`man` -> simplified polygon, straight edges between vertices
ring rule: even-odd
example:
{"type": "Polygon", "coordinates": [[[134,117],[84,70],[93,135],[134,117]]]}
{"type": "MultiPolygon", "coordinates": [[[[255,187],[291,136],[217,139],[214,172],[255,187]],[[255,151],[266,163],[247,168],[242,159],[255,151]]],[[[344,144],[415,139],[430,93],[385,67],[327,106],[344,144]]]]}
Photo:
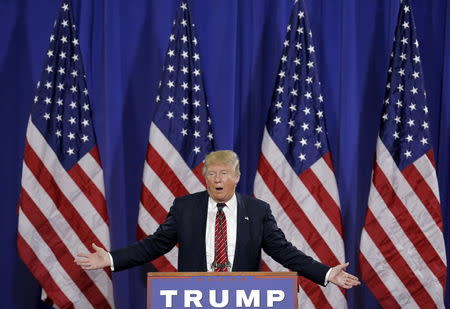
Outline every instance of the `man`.
{"type": "Polygon", "coordinates": [[[165,221],[154,234],[125,248],[109,252],[93,244],[94,253],[83,253],[74,261],[84,269],[95,269],[109,267],[116,271],[128,268],[148,262],[170,251],[177,243],[179,244],[178,271],[258,271],[261,258],[261,249],[282,265],[323,286],[330,282],[347,289],[360,284],[358,278],[344,271],[349,263],[342,264],[331,268],[311,258],[293,246],[278,227],[268,204],[260,200],[234,192],[240,178],[239,159],[233,151],[226,150],[213,152],[206,156],[203,171],[206,181],[207,191],[205,191],[176,198],[165,221]]]}

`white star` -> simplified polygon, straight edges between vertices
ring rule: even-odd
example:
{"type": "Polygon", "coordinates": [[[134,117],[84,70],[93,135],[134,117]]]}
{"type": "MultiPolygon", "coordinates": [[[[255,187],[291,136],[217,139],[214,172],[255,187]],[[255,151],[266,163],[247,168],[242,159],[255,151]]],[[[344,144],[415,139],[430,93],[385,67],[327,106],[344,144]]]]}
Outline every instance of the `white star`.
{"type": "Polygon", "coordinates": [[[62,121],[62,115],[58,114],[57,113],[56,119],[58,122],[62,121]]]}
{"type": "Polygon", "coordinates": [[[35,96],[34,99],[34,103],[37,103],[38,101],[38,96],[35,96]]]}
{"type": "Polygon", "coordinates": [[[309,84],[313,83],[312,82],[313,77],[312,79],[312,77],[308,77],[304,80],[309,84]]]}
{"type": "Polygon", "coordinates": [[[196,85],[198,84],[194,85],[193,90],[196,92],[200,91],[200,85],[196,85]]]}
{"type": "Polygon", "coordinates": [[[195,53],[194,54],[193,59],[196,61],[198,61],[200,58],[199,54],[195,53]]]}
{"type": "Polygon", "coordinates": [[[298,33],[300,34],[304,33],[304,28],[302,27],[298,27],[297,30],[298,33]]]}
{"type": "Polygon", "coordinates": [[[289,134],[286,138],[286,139],[288,143],[292,143],[293,141],[293,137],[290,135],[289,134]]]}
{"type": "Polygon", "coordinates": [[[291,29],[291,27],[290,23],[287,27],[287,31],[288,33],[291,29]]]}
{"type": "Polygon", "coordinates": [[[425,129],[428,129],[429,128],[429,124],[428,123],[424,121],[421,126],[425,129]]]}
{"type": "Polygon", "coordinates": [[[400,92],[404,91],[404,86],[401,84],[399,84],[397,88],[399,91],[400,92]]]}
{"type": "Polygon", "coordinates": [[[84,95],[88,96],[86,95],[88,95],[88,91],[86,87],[83,91],[84,95]]]}
{"type": "Polygon", "coordinates": [[[68,4],[64,3],[66,4],[62,4],[64,5],[61,7],[64,11],[67,11],[69,9],[68,4]]]}
{"type": "Polygon", "coordinates": [[[73,85],[70,89],[72,92],[73,93],[77,92],[77,89],[75,85],[73,85]]]}
{"type": "Polygon", "coordinates": [[[292,120],[289,120],[288,124],[290,127],[294,127],[295,125],[295,121],[291,119],[292,120]]]}
{"type": "Polygon", "coordinates": [[[428,144],[427,138],[423,137],[422,138],[420,141],[422,144],[423,145],[428,144]]]}
{"type": "Polygon", "coordinates": [[[65,74],[65,69],[62,67],[61,66],[58,70],[58,73],[61,75],[65,74]]]}
{"type": "Polygon", "coordinates": [[[48,65],[45,70],[48,72],[46,73],[50,73],[53,72],[53,68],[52,67],[48,65]]]}
{"type": "Polygon", "coordinates": [[[283,63],[287,61],[287,56],[285,55],[284,54],[281,58],[281,60],[283,63]]]}
{"type": "Polygon", "coordinates": [[[301,19],[305,17],[303,16],[305,16],[303,11],[301,11],[298,13],[298,17],[301,19]]]}
{"type": "Polygon", "coordinates": [[[193,150],[195,153],[199,153],[200,151],[200,147],[196,146],[196,148],[195,146],[193,150]]]}
{"type": "Polygon", "coordinates": [[[424,113],[427,114],[428,114],[428,108],[429,107],[425,106],[423,108],[424,113]]]}
{"type": "Polygon", "coordinates": [[[61,130],[56,130],[55,134],[57,137],[61,137],[62,135],[61,130]]]}
{"type": "Polygon", "coordinates": [[[403,45],[404,44],[408,44],[408,38],[404,37],[403,37],[401,41],[403,45]]]}
{"type": "Polygon", "coordinates": [[[172,96],[168,96],[167,101],[167,102],[172,103],[174,102],[174,98],[172,96]]]}
{"type": "Polygon", "coordinates": [[[193,103],[194,107],[198,107],[197,108],[201,106],[199,105],[201,105],[199,100],[195,100],[193,103]]]}
{"type": "Polygon", "coordinates": [[[78,39],[74,38],[72,41],[72,44],[75,46],[79,45],[79,43],[78,39]]]}
{"type": "Polygon", "coordinates": [[[384,105],[389,105],[390,102],[388,101],[390,101],[389,98],[387,98],[384,103],[386,104],[384,105]]]}
{"type": "Polygon", "coordinates": [[[416,47],[417,49],[419,47],[419,43],[417,39],[416,39],[414,43],[414,44],[416,47]]]}
{"type": "Polygon", "coordinates": [[[310,68],[314,67],[314,62],[313,61],[309,61],[307,64],[308,67],[310,68]]]}
{"type": "Polygon", "coordinates": [[[71,73],[72,77],[74,78],[78,76],[78,72],[75,70],[74,69],[71,73]]]}
{"type": "Polygon", "coordinates": [[[395,131],[392,136],[395,138],[393,139],[399,139],[399,133],[396,131],[395,131]]]}
{"type": "Polygon", "coordinates": [[[50,114],[49,113],[45,113],[43,116],[44,119],[49,120],[50,118],[50,114]]]}
{"type": "Polygon", "coordinates": [[[81,139],[83,142],[87,142],[89,140],[87,135],[84,134],[81,138],[81,139]]]}
{"type": "Polygon", "coordinates": [[[398,106],[396,107],[400,107],[399,108],[403,106],[402,102],[399,98],[395,104],[398,106]]]}
{"type": "Polygon", "coordinates": [[[297,90],[296,89],[292,89],[292,91],[290,92],[293,96],[297,96],[298,94],[297,95],[297,90]]]}
{"type": "Polygon", "coordinates": [[[58,104],[56,105],[62,106],[63,104],[63,100],[60,98],[59,98],[56,103],[58,104]]]}
{"type": "Polygon", "coordinates": [[[173,65],[169,65],[167,68],[167,71],[172,72],[174,71],[174,66],[173,65]]]}
{"type": "Polygon", "coordinates": [[[289,41],[287,40],[285,40],[283,44],[285,46],[283,47],[288,47],[289,45],[289,41]]]}
{"type": "Polygon", "coordinates": [[[416,105],[412,103],[409,105],[409,108],[411,111],[416,110],[416,105]]]}
{"type": "Polygon", "coordinates": [[[169,57],[173,57],[175,55],[174,50],[169,50],[167,54],[168,54],[169,57]]]}
{"type": "Polygon", "coordinates": [[[65,52],[61,52],[59,55],[59,56],[61,59],[65,59],[66,57],[66,53],[65,52]]]}
{"type": "Polygon", "coordinates": [[[404,76],[405,75],[405,71],[402,67],[398,72],[401,76],[404,76]]]}
{"type": "Polygon", "coordinates": [[[309,115],[310,113],[310,108],[306,107],[303,109],[303,111],[305,115],[309,115]]]}
{"type": "Polygon", "coordinates": [[[409,28],[409,23],[405,21],[402,25],[404,29],[409,28]]]}
{"type": "Polygon", "coordinates": [[[386,112],[382,117],[384,121],[388,120],[388,115],[386,112]]]}
{"type": "Polygon", "coordinates": [[[170,88],[174,87],[174,82],[169,80],[167,83],[167,86],[170,88]]]}
{"type": "Polygon", "coordinates": [[[284,78],[285,76],[285,72],[284,71],[280,71],[278,75],[280,78],[284,78]]]}
{"type": "Polygon", "coordinates": [[[49,57],[55,56],[54,55],[54,54],[52,50],[48,50],[47,55],[49,57]]]}
{"type": "Polygon", "coordinates": [[[295,104],[291,104],[289,107],[290,110],[292,111],[296,111],[297,109],[295,104]]]}
{"type": "Polygon", "coordinates": [[[194,135],[193,133],[194,138],[199,138],[200,136],[200,132],[198,131],[194,131],[194,135]]]}
{"type": "Polygon", "coordinates": [[[317,126],[315,130],[318,134],[323,132],[323,130],[321,126],[317,126]]]}
{"type": "Polygon", "coordinates": [[[407,58],[405,53],[401,53],[400,57],[401,59],[402,60],[406,60],[407,58]]]}
{"type": "Polygon", "coordinates": [[[300,141],[300,144],[303,146],[307,145],[307,140],[304,138],[303,137],[300,141]]]}
{"type": "Polygon", "coordinates": [[[45,83],[45,87],[48,89],[52,88],[52,84],[48,81],[45,83]]]}
{"type": "Polygon", "coordinates": [[[72,101],[69,105],[72,109],[76,108],[76,102],[72,101]]]}
{"type": "Polygon", "coordinates": [[[301,160],[299,161],[303,161],[306,160],[306,155],[302,153],[301,153],[298,158],[301,160]]]}
{"type": "Polygon", "coordinates": [[[398,116],[397,115],[394,119],[394,120],[397,124],[401,122],[401,118],[398,116]]]}
{"type": "Polygon", "coordinates": [[[184,59],[188,58],[188,52],[187,51],[183,51],[181,55],[184,59]]]}
{"type": "Polygon", "coordinates": [[[57,86],[57,87],[60,91],[64,90],[64,85],[61,83],[60,82],[57,86]]]}
{"type": "Polygon", "coordinates": [[[295,80],[299,80],[299,78],[298,74],[293,74],[293,77],[291,77],[295,80]]]}
{"type": "Polygon", "coordinates": [[[89,106],[86,102],[82,107],[85,111],[88,111],[89,110],[89,106]]]}
{"type": "Polygon", "coordinates": [[[188,117],[187,113],[182,113],[181,118],[184,120],[188,120],[188,117]]]}
{"type": "Polygon", "coordinates": [[[193,75],[194,73],[195,76],[199,76],[200,74],[200,70],[198,69],[194,69],[193,75]]]}
{"type": "Polygon", "coordinates": [[[412,94],[417,94],[418,92],[418,88],[414,87],[410,90],[412,94]]]}
{"type": "Polygon", "coordinates": [[[412,75],[414,78],[415,79],[419,78],[419,74],[421,73],[414,71],[414,73],[412,75]]]}
{"type": "Polygon", "coordinates": [[[408,122],[407,122],[410,127],[414,126],[415,124],[413,119],[409,119],[408,122]]]}
{"type": "Polygon", "coordinates": [[[283,91],[284,91],[282,86],[280,85],[276,90],[278,93],[279,94],[283,93],[283,91]]]}
{"type": "Polygon", "coordinates": [[[305,123],[303,123],[301,127],[302,127],[304,131],[308,130],[309,128],[309,124],[305,123]]]}
{"type": "Polygon", "coordinates": [[[89,120],[87,119],[83,119],[82,124],[84,127],[89,126],[89,120]]]}
{"type": "Polygon", "coordinates": [[[44,100],[45,103],[47,104],[51,104],[51,99],[48,97],[47,96],[44,100]]]}
{"type": "Polygon", "coordinates": [[[304,95],[307,99],[311,99],[312,97],[312,96],[311,92],[307,91],[304,95]]]}
{"type": "Polygon", "coordinates": [[[79,59],[78,55],[76,54],[75,54],[71,57],[73,61],[78,61],[79,59]]]}
{"type": "Polygon", "coordinates": [[[415,63],[419,63],[420,61],[420,56],[416,55],[413,59],[415,63]]]}
{"type": "Polygon", "coordinates": [[[405,6],[403,9],[405,13],[408,13],[410,11],[409,6],[405,6]]]}
{"type": "Polygon", "coordinates": [[[322,102],[324,101],[323,96],[320,94],[318,98],[319,101],[322,102]]]}
{"type": "Polygon", "coordinates": [[[407,135],[406,139],[408,142],[412,142],[413,140],[413,136],[411,135],[407,135]]]}
{"type": "Polygon", "coordinates": [[[310,53],[314,53],[315,51],[314,46],[310,45],[308,48],[308,50],[310,53]]]}
{"type": "Polygon", "coordinates": [[[186,25],[187,27],[187,22],[184,18],[181,23],[181,25],[185,27],[186,25]]]}
{"type": "Polygon", "coordinates": [[[183,35],[181,41],[182,39],[183,43],[186,43],[188,41],[187,36],[183,35]]]}
{"type": "Polygon", "coordinates": [[[69,121],[69,123],[73,125],[74,124],[76,123],[76,119],[74,117],[70,117],[68,121],[69,121]]]}
{"type": "Polygon", "coordinates": [[[318,110],[316,114],[318,117],[318,118],[322,118],[323,116],[323,111],[319,110],[318,110]]]}
{"type": "Polygon", "coordinates": [[[67,151],[66,151],[68,155],[73,155],[74,153],[74,149],[69,147],[67,151]]]}
{"type": "Polygon", "coordinates": [[[70,132],[67,136],[70,140],[75,139],[75,134],[72,132],[70,132]]]}
{"type": "Polygon", "coordinates": [[[172,33],[169,37],[170,42],[171,41],[174,41],[175,39],[175,37],[172,33]]]}
{"type": "Polygon", "coordinates": [[[213,135],[210,131],[207,136],[207,138],[211,141],[213,139],[213,135]]]}
{"type": "Polygon", "coordinates": [[[61,23],[62,26],[64,27],[68,27],[68,21],[67,20],[63,20],[61,23]]]}
{"type": "Polygon", "coordinates": [[[189,102],[187,98],[183,98],[182,100],[182,104],[185,105],[189,104],[189,102]]]}
{"type": "Polygon", "coordinates": [[[408,150],[403,154],[408,158],[412,156],[412,152],[408,150]]]}
{"type": "Polygon", "coordinates": [[[66,36],[62,36],[61,39],[60,39],[63,44],[66,43],[67,43],[67,37],[66,36]]]}
{"type": "Polygon", "coordinates": [[[195,123],[196,121],[196,123],[200,122],[200,116],[199,115],[195,115],[193,119],[195,123]]]}
{"type": "Polygon", "coordinates": [[[168,119],[170,119],[174,117],[173,112],[169,111],[166,115],[168,119]]]}
{"type": "Polygon", "coordinates": [[[274,124],[277,124],[281,123],[281,118],[277,116],[278,117],[276,117],[272,120],[276,123],[274,124]]]}
{"type": "Polygon", "coordinates": [[[184,74],[187,74],[189,71],[187,67],[183,66],[182,71],[184,74]]]}
{"type": "Polygon", "coordinates": [[[187,133],[187,129],[182,129],[180,133],[184,136],[185,136],[189,133],[187,133]]]}
{"type": "MultiPolygon", "coordinates": [[[[300,65],[300,59],[298,58],[296,58],[295,57],[294,62],[296,65],[300,65]]],[[[297,75],[297,76],[299,75],[295,74],[293,75],[297,75]]]]}
{"type": "Polygon", "coordinates": [[[302,48],[302,44],[300,43],[298,43],[295,45],[297,50],[303,49],[302,48]]]}

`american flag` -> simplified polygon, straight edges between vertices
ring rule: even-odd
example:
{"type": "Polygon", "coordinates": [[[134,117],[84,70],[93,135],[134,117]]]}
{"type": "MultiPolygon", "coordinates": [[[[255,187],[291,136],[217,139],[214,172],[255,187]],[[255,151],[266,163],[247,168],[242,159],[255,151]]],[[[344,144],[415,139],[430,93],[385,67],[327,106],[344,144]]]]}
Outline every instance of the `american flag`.
{"type": "MultiPolygon", "coordinates": [[[[157,110],[151,123],[150,128],[148,148],[144,169],[138,221],[138,238],[141,239],[154,232],[160,224],[164,222],[175,197],[197,192],[205,189],[205,183],[202,174],[204,156],[214,149],[210,117],[203,82],[198,44],[191,19],[187,2],[181,2],[169,39],[169,44],[156,100],[157,110]]],[[[151,262],[160,271],[176,271],[178,250],[176,246],[171,252],[151,262]]]]}
{"type": "MultiPolygon", "coordinates": [[[[337,265],[344,262],[343,233],[338,192],[329,147],[323,109],[324,99],[321,92],[315,55],[316,51],[303,1],[299,0],[294,4],[286,36],[271,106],[263,138],[260,158],[254,186],[255,196],[270,203],[275,217],[280,227],[295,246],[314,258],[328,265],[337,265]]],[[[304,278],[300,278],[300,308],[343,308],[347,306],[345,296],[341,290],[333,285],[323,288],[304,278]]],[[[267,255],[263,255],[264,267],[274,271],[285,270],[267,255]]]]}
{"type": "Polygon", "coordinates": [[[46,53],[44,69],[38,84],[27,129],[22,176],[22,185],[18,209],[19,216],[18,233],[18,250],[21,258],[39,282],[43,290],[43,297],[50,299],[56,308],[114,308],[111,275],[109,270],[84,271],[73,262],[77,252],[86,252],[95,243],[107,249],[110,248],[108,217],[105,203],[103,174],[92,121],[91,110],[79,43],[69,3],[63,2],[56,20],[48,49],[46,53]]]}
{"type": "Polygon", "coordinates": [[[400,8],[388,73],[388,77],[382,113],[380,130],[376,146],[376,161],[374,165],[365,224],[361,237],[360,254],[360,266],[363,280],[384,308],[406,307],[411,308],[444,308],[444,292],[446,276],[446,256],[443,235],[443,226],[433,152],[431,144],[429,115],[418,43],[411,6],[408,0],[403,0],[400,8]]]}

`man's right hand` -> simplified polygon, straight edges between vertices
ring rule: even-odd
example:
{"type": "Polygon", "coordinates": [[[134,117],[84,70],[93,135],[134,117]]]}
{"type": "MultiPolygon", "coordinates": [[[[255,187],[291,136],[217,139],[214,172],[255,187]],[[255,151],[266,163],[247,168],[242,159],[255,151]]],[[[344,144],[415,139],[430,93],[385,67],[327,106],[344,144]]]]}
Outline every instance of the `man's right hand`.
{"type": "Polygon", "coordinates": [[[97,246],[93,242],[92,247],[94,249],[94,253],[81,253],[77,254],[78,258],[75,259],[74,262],[83,268],[88,270],[104,268],[112,265],[110,259],[108,252],[102,248],[97,246]]]}

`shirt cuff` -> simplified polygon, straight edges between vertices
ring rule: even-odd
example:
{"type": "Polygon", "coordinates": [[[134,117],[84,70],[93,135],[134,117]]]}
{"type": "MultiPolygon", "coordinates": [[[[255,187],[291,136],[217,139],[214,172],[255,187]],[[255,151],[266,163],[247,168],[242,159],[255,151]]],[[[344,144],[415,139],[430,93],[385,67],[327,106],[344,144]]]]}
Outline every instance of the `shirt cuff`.
{"type": "Polygon", "coordinates": [[[112,256],[110,253],[111,252],[107,252],[109,256],[110,262],[110,267],[111,271],[114,271],[114,264],[112,256]]]}
{"type": "Polygon", "coordinates": [[[326,286],[329,282],[329,278],[332,268],[330,268],[327,272],[325,278],[324,286],[326,286]]]}

